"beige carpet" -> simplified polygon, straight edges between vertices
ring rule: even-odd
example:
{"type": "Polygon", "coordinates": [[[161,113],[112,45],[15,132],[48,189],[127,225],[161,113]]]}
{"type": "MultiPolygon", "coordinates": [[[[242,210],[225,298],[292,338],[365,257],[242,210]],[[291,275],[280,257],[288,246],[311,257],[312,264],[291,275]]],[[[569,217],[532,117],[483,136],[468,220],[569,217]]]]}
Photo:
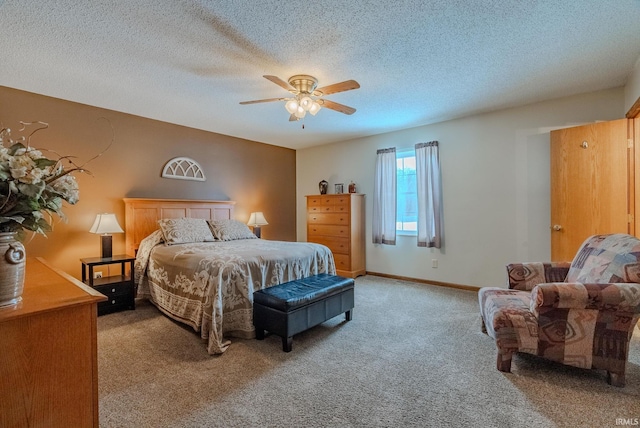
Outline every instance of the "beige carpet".
{"type": "Polygon", "coordinates": [[[617,418],[640,419],[640,330],[635,330],[624,389],[607,385],[604,371],[583,370],[552,363],[527,355],[516,355],[511,375],[495,370],[495,342],[481,332],[476,293],[366,275],[356,280],[356,305],[351,322],[345,322],[343,315],[293,338],[293,352],[284,353],[278,336],[268,336],[264,341],[235,339],[226,354],[215,357],[207,354],[204,343],[195,332],[168,319],[149,303],[142,302],[137,309],[99,317],[98,323],[100,427],[524,427],[615,427],[617,418]]]}

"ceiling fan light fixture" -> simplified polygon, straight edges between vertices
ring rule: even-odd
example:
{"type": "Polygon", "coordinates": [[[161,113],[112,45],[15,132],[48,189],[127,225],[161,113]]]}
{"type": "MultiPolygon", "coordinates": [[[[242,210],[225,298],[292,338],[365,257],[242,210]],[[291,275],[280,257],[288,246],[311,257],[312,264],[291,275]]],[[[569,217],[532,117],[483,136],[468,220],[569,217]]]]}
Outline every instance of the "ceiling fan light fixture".
{"type": "Polygon", "coordinates": [[[314,101],[313,101],[310,108],[309,109],[309,113],[315,116],[321,108],[320,104],[314,101]]]}
{"type": "Polygon", "coordinates": [[[301,106],[298,106],[298,107],[295,113],[292,113],[298,118],[304,118],[306,114],[306,110],[301,106]]]}
{"type": "Polygon", "coordinates": [[[314,100],[308,96],[303,96],[300,100],[300,105],[305,111],[309,111],[312,106],[314,102],[314,100]]]}
{"type": "Polygon", "coordinates": [[[287,111],[291,114],[295,114],[298,111],[299,105],[296,99],[290,99],[290,100],[286,102],[285,107],[287,111]]]}

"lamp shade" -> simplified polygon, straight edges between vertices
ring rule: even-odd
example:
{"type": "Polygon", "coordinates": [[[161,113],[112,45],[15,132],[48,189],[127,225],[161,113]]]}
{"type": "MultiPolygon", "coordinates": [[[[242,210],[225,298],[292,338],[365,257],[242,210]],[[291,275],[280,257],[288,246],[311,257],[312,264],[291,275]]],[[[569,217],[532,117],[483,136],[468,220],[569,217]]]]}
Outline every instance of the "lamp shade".
{"type": "Polygon", "coordinates": [[[293,113],[295,117],[299,118],[304,118],[306,114],[306,110],[301,106],[298,106],[297,110],[293,113]]]}
{"type": "Polygon", "coordinates": [[[250,218],[247,224],[248,226],[259,227],[259,226],[268,225],[268,223],[265,218],[262,212],[255,212],[251,213],[250,218]]]}
{"type": "Polygon", "coordinates": [[[297,100],[293,99],[290,99],[285,105],[286,110],[291,114],[293,114],[297,111],[299,106],[297,100]]]}
{"type": "Polygon", "coordinates": [[[314,101],[311,106],[309,110],[309,113],[315,116],[317,113],[321,108],[320,104],[314,101]]]}
{"type": "Polygon", "coordinates": [[[116,218],[115,214],[111,213],[105,213],[101,214],[98,214],[90,230],[91,233],[101,234],[120,233],[124,233],[116,218]]]}
{"type": "Polygon", "coordinates": [[[306,111],[309,111],[314,101],[308,96],[305,96],[301,98],[299,103],[302,108],[306,111]]]}

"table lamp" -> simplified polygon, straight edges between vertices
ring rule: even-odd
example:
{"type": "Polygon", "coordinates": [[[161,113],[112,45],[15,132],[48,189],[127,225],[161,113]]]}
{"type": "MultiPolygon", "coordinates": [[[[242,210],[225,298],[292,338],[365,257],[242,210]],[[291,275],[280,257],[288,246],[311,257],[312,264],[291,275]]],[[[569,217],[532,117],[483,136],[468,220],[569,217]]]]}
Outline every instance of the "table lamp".
{"type": "Polygon", "coordinates": [[[248,221],[247,225],[253,227],[253,231],[257,238],[261,238],[261,226],[268,225],[268,223],[265,218],[262,212],[252,212],[248,221]]]}
{"type": "Polygon", "coordinates": [[[101,234],[101,258],[112,258],[112,233],[124,233],[117,220],[115,214],[111,213],[104,213],[102,214],[98,214],[90,230],[90,233],[101,234]]]}

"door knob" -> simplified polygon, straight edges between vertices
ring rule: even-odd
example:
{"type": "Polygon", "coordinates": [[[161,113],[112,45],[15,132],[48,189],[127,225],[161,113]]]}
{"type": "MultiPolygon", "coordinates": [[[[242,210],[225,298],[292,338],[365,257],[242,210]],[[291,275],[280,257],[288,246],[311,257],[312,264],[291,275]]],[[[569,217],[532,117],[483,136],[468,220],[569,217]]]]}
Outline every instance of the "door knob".
{"type": "Polygon", "coordinates": [[[555,226],[554,224],[552,228],[554,231],[558,231],[562,230],[562,226],[557,224],[555,226]]]}

